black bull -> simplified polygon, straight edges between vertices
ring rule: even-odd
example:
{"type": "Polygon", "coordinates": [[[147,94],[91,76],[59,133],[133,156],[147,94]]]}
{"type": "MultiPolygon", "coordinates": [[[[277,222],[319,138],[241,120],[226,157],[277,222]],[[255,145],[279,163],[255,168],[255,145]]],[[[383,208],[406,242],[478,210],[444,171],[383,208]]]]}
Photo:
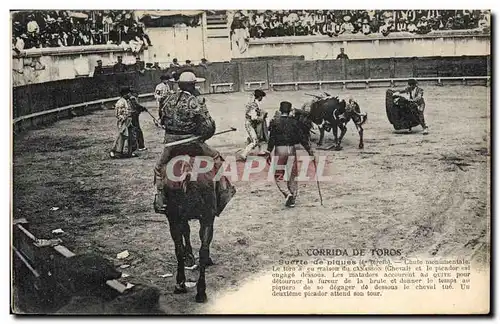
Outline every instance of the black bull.
{"type": "Polygon", "coordinates": [[[352,102],[349,106],[344,100],[339,100],[338,97],[328,97],[326,98],[322,98],[312,103],[310,108],[309,117],[314,124],[318,125],[320,133],[320,138],[318,142],[319,147],[323,144],[325,131],[329,131],[331,129],[334,136],[334,145],[337,149],[341,148],[340,144],[347,130],[347,123],[352,120],[355,125],[360,137],[359,146],[360,149],[364,148],[363,135],[363,125],[367,119],[367,113],[362,114],[359,106],[356,102],[352,102]],[[339,137],[337,131],[339,129],[342,131],[339,137]]]}

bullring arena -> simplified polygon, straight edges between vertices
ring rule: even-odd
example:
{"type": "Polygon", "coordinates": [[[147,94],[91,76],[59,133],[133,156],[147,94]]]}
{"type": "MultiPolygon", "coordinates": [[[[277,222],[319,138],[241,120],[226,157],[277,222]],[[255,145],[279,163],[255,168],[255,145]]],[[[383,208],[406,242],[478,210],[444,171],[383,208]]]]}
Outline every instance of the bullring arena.
{"type": "MultiPolygon", "coordinates": [[[[489,88],[482,86],[460,86],[446,87],[426,86],[427,112],[430,134],[424,137],[417,128],[412,134],[395,133],[385,114],[385,89],[349,90],[369,117],[365,129],[365,150],[357,149],[358,134],[350,124],[341,151],[317,151],[318,155],[329,154],[333,165],[335,182],[322,184],[324,207],[320,206],[315,184],[309,182],[300,186],[297,205],[294,210],[284,208],[273,183],[236,182],[237,195],[220,217],[216,219],[214,239],[211,251],[215,265],[208,270],[208,290],[216,293],[237,289],[246,277],[264,272],[274,260],[300,249],[320,246],[365,247],[390,246],[408,251],[408,255],[450,255],[477,256],[486,253],[489,221],[485,216],[489,207],[488,193],[490,96],[489,88]]],[[[195,313],[205,311],[203,307],[191,302],[192,294],[172,295],[174,279],[158,277],[165,273],[175,273],[176,263],[166,218],[151,211],[155,191],[152,181],[152,168],[162,149],[162,133],[145,114],[141,118],[148,151],[135,159],[115,161],[108,158],[108,151],[114,140],[114,110],[104,110],[76,119],[60,121],[48,128],[28,132],[14,141],[14,170],[16,214],[29,219],[33,229],[43,237],[50,237],[53,229],[63,227],[66,232],[62,237],[66,246],[75,252],[97,251],[110,259],[123,250],[128,250],[139,261],[125,270],[133,277],[161,288],[160,304],[167,313],[195,313]]],[[[245,93],[211,95],[207,97],[208,107],[220,130],[236,126],[238,132],[212,138],[208,143],[225,155],[232,155],[244,146],[246,137],[241,116],[249,95],[245,93]]],[[[281,101],[286,99],[297,105],[310,99],[304,91],[290,92],[269,92],[263,105],[265,111],[274,112],[281,101]]],[[[192,222],[192,241],[195,249],[199,248],[198,223],[192,222]]],[[[155,103],[149,102],[145,105],[154,111],[155,103]]],[[[330,144],[332,137],[329,133],[326,145],[330,144]]]]}

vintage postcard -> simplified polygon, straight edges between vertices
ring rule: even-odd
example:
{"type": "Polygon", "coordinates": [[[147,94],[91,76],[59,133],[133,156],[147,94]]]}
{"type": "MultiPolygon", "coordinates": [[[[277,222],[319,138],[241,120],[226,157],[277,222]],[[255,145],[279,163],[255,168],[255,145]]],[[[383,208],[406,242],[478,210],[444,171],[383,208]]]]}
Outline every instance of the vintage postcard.
{"type": "Polygon", "coordinates": [[[257,10],[11,10],[11,121],[12,129],[11,314],[141,314],[145,315],[254,314],[490,314],[491,190],[491,11],[482,9],[377,9],[267,9],[257,10]]]}

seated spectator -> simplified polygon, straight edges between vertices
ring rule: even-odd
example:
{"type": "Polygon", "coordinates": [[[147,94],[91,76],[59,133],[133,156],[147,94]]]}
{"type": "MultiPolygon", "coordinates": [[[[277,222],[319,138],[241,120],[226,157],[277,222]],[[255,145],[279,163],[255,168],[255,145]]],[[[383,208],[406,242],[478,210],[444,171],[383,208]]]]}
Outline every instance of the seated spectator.
{"type": "Polygon", "coordinates": [[[159,64],[159,62],[154,62],[154,66],[153,64],[152,68],[157,70],[161,70],[161,68],[159,64]]]}
{"type": "Polygon", "coordinates": [[[191,63],[191,60],[186,60],[185,65],[184,63],[184,67],[192,67],[195,65],[191,63]]]}
{"type": "Polygon", "coordinates": [[[465,22],[463,17],[461,13],[457,13],[457,14],[454,19],[454,23],[453,28],[454,29],[456,30],[465,29],[465,22]]]}
{"type": "Polygon", "coordinates": [[[478,23],[478,29],[483,30],[488,30],[490,27],[490,23],[485,14],[481,14],[478,23]]]}
{"type": "Polygon", "coordinates": [[[363,21],[361,17],[359,18],[355,21],[353,25],[354,27],[353,33],[355,34],[362,31],[363,23],[363,21]]]}
{"type": "Polygon", "coordinates": [[[392,32],[395,30],[394,21],[392,18],[390,19],[388,19],[386,23],[380,27],[379,31],[383,36],[387,36],[392,32]]]}
{"type": "Polygon", "coordinates": [[[351,33],[354,31],[354,27],[352,23],[351,22],[351,17],[348,15],[347,15],[343,17],[344,23],[342,24],[342,28],[345,32],[346,33],[350,34],[351,33]]]}
{"type": "Polygon", "coordinates": [[[408,32],[415,33],[418,29],[415,23],[413,21],[409,23],[407,27],[408,32]]]}
{"type": "Polygon", "coordinates": [[[121,73],[126,72],[127,68],[127,67],[122,61],[122,56],[118,56],[117,58],[118,62],[114,65],[113,66],[113,73],[121,73]]]}
{"type": "Polygon", "coordinates": [[[365,35],[367,35],[371,33],[371,30],[370,25],[368,19],[364,19],[362,23],[361,32],[365,35]]]}
{"type": "Polygon", "coordinates": [[[415,31],[419,34],[425,34],[430,32],[431,30],[431,29],[428,22],[426,17],[425,16],[421,17],[421,18],[417,24],[417,31],[415,31]]]}
{"type": "Polygon", "coordinates": [[[16,37],[16,41],[15,46],[14,48],[18,50],[16,51],[19,55],[20,51],[24,50],[25,46],[25,39],[27,39],[27,35],[25,34],[23,34],[19,36],[21,37],[16,37]]]}

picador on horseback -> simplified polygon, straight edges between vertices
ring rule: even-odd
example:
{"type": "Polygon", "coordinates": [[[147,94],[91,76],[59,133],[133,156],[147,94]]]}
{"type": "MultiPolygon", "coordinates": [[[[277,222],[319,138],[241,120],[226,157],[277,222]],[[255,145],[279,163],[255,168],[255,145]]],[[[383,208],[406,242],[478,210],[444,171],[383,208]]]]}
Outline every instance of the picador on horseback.
{"type": "Polygon", "coordinates": [[[216,126],[207,108],[204,98],[199,97],[199,93],[195,86],[196,82],[203,81],[191,72],[183,72],[178,79],[178,90],[167,95],[163,102],[161,123],[165,128],[164,150],[154,169],[154,180],[157,190],[154,205],[156,212],[166,214],[169,224],[171,236],[175,244],[175,251],[178,264],[176,280],[175,293],[187,293],[184,267],[194,265],[194,259],[190,239],[189,219],[198,219],[200,223],[200,274],[197,286],[196,302],[206,302],[205,268],[213,263],[209,255],[210,244],[213,236],[213,225],[215,217],[220,215],[235,193],[235,188],[225,176],[214,182],[213,174],[219,170],[224,161],[219,153],[204,142],[214,135],[216,126]],[[201,156],[212,161],[214,166],[211,172],[202,173],[195,178],[193,176],[196,166],[193,162],[196,158],[201,156]],[[181,157],[172,166],[168,164],[176,157],[181,157]],[[190,141],[196,136],[200,136],[198,140],[190,141]],[[180,140],[189,140],[186,142],[177,143],[180,140]],[[187,177],[182,179],[182,173],[187,177]]]}

